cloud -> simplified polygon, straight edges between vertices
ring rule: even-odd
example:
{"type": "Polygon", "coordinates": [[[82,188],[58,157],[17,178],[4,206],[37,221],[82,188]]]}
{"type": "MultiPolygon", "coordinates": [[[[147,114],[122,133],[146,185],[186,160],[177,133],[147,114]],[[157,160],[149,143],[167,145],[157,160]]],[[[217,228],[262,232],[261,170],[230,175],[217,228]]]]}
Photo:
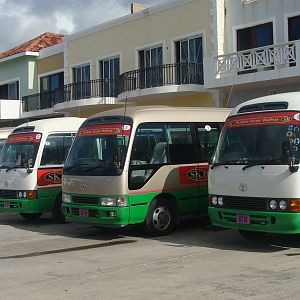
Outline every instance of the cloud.
{"type": "MultiPolygon", "coordinates": [[[[0,0],[0,53],[16,46],[45,32],[50,32],[68,34],[82,30],[110,20],[115,19],[130,13],[130,4],[135,1],[129,0],[61,0],[0,0]]],[[[156,5],[167,1],[165,0],[138,0],[137,2],[152,5],[156,5]]]]}

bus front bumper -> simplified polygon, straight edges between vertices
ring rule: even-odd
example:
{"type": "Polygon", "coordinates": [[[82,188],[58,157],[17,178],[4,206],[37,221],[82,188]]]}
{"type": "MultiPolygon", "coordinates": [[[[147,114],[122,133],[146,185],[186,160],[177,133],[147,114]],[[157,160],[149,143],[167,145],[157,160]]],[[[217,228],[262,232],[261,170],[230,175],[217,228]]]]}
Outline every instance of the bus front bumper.
{"type": "Polygon", "coordinates": [[[38,199],[31,200],[27,199],[6,199],[0,198],[0,212],[25,213],[38,213],[42,212],[39,207],[39,203],[38,199]]]}
{"type": "Polygon", "coordinates": [[[210,219],[213,225],[226,228],[231,228],[240,230],[244,230],[264,232],[275,233],[296,234],[300,233],[300,213],[278,212],[248,211],[250,210],[239,210],[209,207],[208,211],[210,219]],[[242,223],[238,223],[240,219],[250,220],[250,224],[242,223]],[[247,218],[243,218],[244,215],[247,218]]]}
{"type": "Polygon", "coordinates": [[[90,223],[101,226],[102,225],[106,227],[121,227],[125,226],[129,224],[129,207],[105,207],[86,205],[85,206],[79,205],[69,204],[63,203],[62,205],[64,214],[66,218],[66,220],[78,222],[90,223]]]}

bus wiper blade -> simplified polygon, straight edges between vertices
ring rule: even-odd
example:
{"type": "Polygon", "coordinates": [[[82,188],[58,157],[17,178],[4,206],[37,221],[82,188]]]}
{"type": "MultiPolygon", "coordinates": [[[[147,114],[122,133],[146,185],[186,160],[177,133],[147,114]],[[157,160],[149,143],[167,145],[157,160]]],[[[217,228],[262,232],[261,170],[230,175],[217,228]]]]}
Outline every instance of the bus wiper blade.
{"type": "Polygon", "coordinates": [[[74,165],[67,167],[64,168],[64,171],[68,171],[77,167],[82,166],[88,166],[88,164],[74,164],[74,165]]]}
{"type": "Polygon", "coordinates": [[[9,167],[7,168],[6,171],[7,172],[13,169],[23,167],[23,166],[19,164],[11,167],[9,167]]]}
{"type": "Polygon", "coordinates": [[[210,165],[211,170],[212,169],[219,166],[230,164],[236,164],[236,163],[241,161],[238,160],[231,160],[233,161],[228,161],[215,163],[210,165]]]}
{"type": "MultiPolygon", "coordinates": [[[[265,160],[253,163],[246,165],[242,168],[243,171],[247,169],[247,168],[251,168],[252,167],[266,164],[275,163],[282,162],[282,161],[278,159],[276,160],[265,160]]],[[[264,166],[262,166],[260,167],[264,169],[264,166]]]]}

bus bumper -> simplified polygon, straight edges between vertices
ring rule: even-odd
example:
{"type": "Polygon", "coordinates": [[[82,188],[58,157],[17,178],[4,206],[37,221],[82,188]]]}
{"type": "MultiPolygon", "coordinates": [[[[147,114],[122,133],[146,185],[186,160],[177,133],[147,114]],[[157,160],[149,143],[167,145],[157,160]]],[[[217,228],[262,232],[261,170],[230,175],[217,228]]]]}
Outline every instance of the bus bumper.
{"type": "Polygon", "coordinates": [[[97,225],[101,226],[102,225],[106,227],[121,227],[125,226],[129,224],[129,207],[108,207],[90,206],[84,205],[86,206],[70,204],[63,203],[62,205],[64,214],[65,214],[66,220],[77,222],[91,223],[97,225]]]}
{"type": "Polygon", "coordinates": [[[40,213],[44,211],[40,211],[38,199],[31,200],[27,199],[1,199],[0,197],[0,212],[17,213],[40,213]]]}
{"type": "Polygon", "coordinates": [[[222,227],[227,228],[231,228],[240,230],[244,230],[264,232],[275,233],[296,234],[300,233],[300,213],[276,212],[271,212],[251,211],[245,210],[239,211],[231,209],[226,209],[211,207],[209,207],[208,211],[210,219],[213,225],[222,227]],[[239,215],[250,216],[250,224],[242,224],[237,222],[239,215]]]}

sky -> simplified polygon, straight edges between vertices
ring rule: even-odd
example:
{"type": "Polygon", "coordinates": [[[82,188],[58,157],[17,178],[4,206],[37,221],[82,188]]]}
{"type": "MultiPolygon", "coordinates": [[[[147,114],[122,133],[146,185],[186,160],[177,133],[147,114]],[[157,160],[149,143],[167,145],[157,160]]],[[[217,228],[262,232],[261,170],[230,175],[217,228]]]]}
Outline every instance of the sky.
{"type": "Polygon", "coordinates": [[[130,13],[130,3],[135,2],[142,3],[151,6],[158,5],[168,0],[78,0],[0,0],[0,53],[10,49],[39,35],[46,32],[69,34],[121,17],[130,13]]]}

